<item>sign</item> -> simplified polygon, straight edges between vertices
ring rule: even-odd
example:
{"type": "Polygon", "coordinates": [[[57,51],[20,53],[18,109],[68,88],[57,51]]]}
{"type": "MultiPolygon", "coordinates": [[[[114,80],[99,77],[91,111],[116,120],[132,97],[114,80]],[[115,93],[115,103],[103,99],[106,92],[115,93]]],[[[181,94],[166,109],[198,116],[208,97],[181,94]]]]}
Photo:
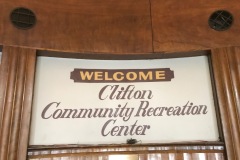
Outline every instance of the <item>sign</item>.
{"type": "Polygon", "coordinates": [[[208,61],[207,56],[200,56],[199,57],[147,60],[91,60],[59,58],[39,57],[37,63],[31,128],[30,145],[76,144],[119,144],[126,143],[128,139],[135,143],[161,143],[195,141],[217,141],[219,136],[217,126],[208,61]]]}
{"type": "Polygon", "coordinates": [[[173,72],[168,68],[164,68],[162,69],[130,69],[120,70],[100,69],[74,69],[73,73],[72,71],[71,73],[71,77],[74,81],[75,82],[96,83],[104,83],[125,82],[146,82],[165,81],[169,81],[174,77],[173,72]]]}

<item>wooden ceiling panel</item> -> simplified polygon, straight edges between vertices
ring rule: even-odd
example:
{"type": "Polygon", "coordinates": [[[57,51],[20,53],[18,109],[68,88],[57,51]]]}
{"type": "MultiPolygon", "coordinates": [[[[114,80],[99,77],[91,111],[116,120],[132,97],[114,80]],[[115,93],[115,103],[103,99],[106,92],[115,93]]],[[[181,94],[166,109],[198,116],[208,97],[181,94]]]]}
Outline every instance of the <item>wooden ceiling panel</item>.
{"type": "Polygon", "coordinates": [[[154,52],[177,52],[181,51],[202,50],[213,48],[236,46],[240,46],[240,23],[239,19],[240,15],[240,1],[236,0],[221,0],[211,1],[207,0],[195,1],[189,0],[185,1],[161,0],[151,0],[152,15],[153,31],[153,40],[154,52]],[[227,10],[233,14],[234,18],[233,26],[229,30],[225,31],[216,31],[210,28],[208,24],[208,20],[211,14],[217,10],[227,10]]]}
{"type": "Polygon", "coordinates": [[[98,53],[149,53],[153,52],[152,47],[152,37],[150,11],[150,4],[148,0],[123,0],[119,1],[111,0],[67,0],[43,0],[39,1],[27,0],[15,0],[0,2],[0,4],[4,5],[2,18],[0,17],[3,25],[0,40],[4,45],[8,45],[28,47],[44,50],[51,50],[71,52],[89,53],[93,52],[98,53]],[[11,23],[9,19],[10,12],[15,8],[20,6],[31,9],[37,15],[37,23],[34,28],[27,30],[21,30],[14,27],[11,23]]]}

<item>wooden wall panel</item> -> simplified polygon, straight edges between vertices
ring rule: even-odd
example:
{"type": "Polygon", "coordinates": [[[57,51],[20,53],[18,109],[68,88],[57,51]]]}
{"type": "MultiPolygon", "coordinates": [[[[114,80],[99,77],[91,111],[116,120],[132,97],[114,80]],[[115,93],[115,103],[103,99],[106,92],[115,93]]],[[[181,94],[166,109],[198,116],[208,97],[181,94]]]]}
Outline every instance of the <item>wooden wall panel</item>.
{"type": "Polygon", "coordinates": [[[36,51],[31,49],[26,49],[11,47],[4,47],[3,50],[2,62],[0,70],[0,114],[0,126],[1,130],[0,135],[0,160],[25,160],[26,158],[28,143],[28,137],[30,125],[31,106],[33,89],[35,65],[36,51]]]}
{"type": "Polygon", "coordinates": [[[211,1],[207,0],[193,1],[189,0],[187,1],[161,0],[151,0],[153,32],[153,40],[154,52],[175,52],[195,50],[204,50],[214,48],[233,46],[240,46],[240,22],[237,18],[240,17],[239,7],[240,5],[240,1],[236,0],[219,0],[211,1]],[[227,10],[232,13],[234,17],[234,21],[233,25],[229,30],[220,32],[212,29],[208,26],[208,20],[211,14],[217,10],[227,10]]]}
{"type": "MultiPolygon", "coordinates": [[[[224,155],[223,153],[160,153],[156,154],[150,154],[140,155],[138,159],[139,160],[225,160],[224,155]]],[[[70,156],[54,157],[54,160],[109,160],[108,157],[109,156],[103,156],[101,155],[97,156],[93,156],[87,155],[89,156],[80,156],[72,157],[70,156]]],[[[27,160],[53,160],[53,158],[30,158],[27,160]]]]}
{"type": "Polygon", "coordinates": [[[152,52],[152,35],[151,28],[150,7],[149,0],[123,0],[117,1],[107,0],[103,1],[99,0],[43,0],[39,1],[25,0],[3,0],[4,7],[0,10],[3,10],[3,20],[0,20],[0,24],[3,23],[3,34],[0,35],[4,37],[3,42],[4,45],[14,45],[41,49],[85,53],[97,52],[98,53],[148,53],[152,52]],[[31,9],[37,15],[37,23],[35,27],[29,30],[21,30],[17,29],[10,23],[9,16],[10,12],[15,8],[20,6],[31,9]]]}
{"type": "Polygon", "coordinates": [[[240,90],[239,85],[240,87],[239,79],[240,74],[239,70],[240,62],[240,48],[223,48],[219,49],[212,49],[212,58],[213,64],[214,74],[216,85],[217,93],[221,116],[226,148],[228,160],[240,160],[240,151],[239,153],[240,147],[240,120],[239,103],[240,95],[239,97],[240,90]]]}
{"type": "Polygon", "coordinates": [[[56,160],[66,159],[64,160],[109,160],[108,155],[130,155],[132,154],[137,156],[139,160],[224,160],[224,147],[222,146],[176,146],[158,146],[146,147],[136,146],[132,145],[127,147],[116,147],[106,148],[108,147],[95,148],[93,147],[88,149],[86,148],[72,148],[59,149],[61,148],[55,149],[30,149],[28,153],[28,160],[45,160],[53,158],[56,160]]]}
{"type": "MultiPolygon", "coordinates": [[[[40,1],[26,0],[0,0],[0,45],[4,45],[2,61],[0,71],[0,160],[25,160],[27,155],[27,150],[33,86],[35,69],[36,49],[43,50],[49,50],[67,52],[74,52],[90,54],[95,53],[119,54],[123,55],[133,54],[139,56],[143,53],[156,53],[179,52],[212,49],[212,59],[219,103],[227,156],[227,160],[240,160],[240,154],[240,48],[236,47],[230,48],[223,48],[221,47],[240,46],[240,22],[237,17],[240,17],[240,1],[236,0],[222,0],[210,1],[204,0],[198,1],[148,0],[122,0],[118,1],[108,0],[103,1],[97,0],[53,0],[49,1],[45,0],[40,1]],[[18,6],[30,8],[37,14],[37,25],[33,28],[29,30],[21,30],[14,28],[9,19],[9,15],[12,10],[18,6]],[[224,9],[230,11],[234,16],[234,25],[227,31],[218,32],[211,29],[208,25],[208,19],[211,13],[219,9],[224,9]],[[23,47],[6,47],[6,45],[23,47]]],[[[210,151],[206,150],[184,151],[175,150],[167,153],[159,150],[152,152],[143,151],[137,152],[128,151],[125,153],[141,153],[140,160],[154,160],[167,159],[200,160],[204,159],[211,160],[224,160],[224,151],[210,151]]],[[[90,160],[97,159],[107,160],[107,155],[78,155],[70,151],[67,156],[65,150],[37,150],[35,151],[29,151],[29,159],[56,159],[86,159],[90,160]]]]}

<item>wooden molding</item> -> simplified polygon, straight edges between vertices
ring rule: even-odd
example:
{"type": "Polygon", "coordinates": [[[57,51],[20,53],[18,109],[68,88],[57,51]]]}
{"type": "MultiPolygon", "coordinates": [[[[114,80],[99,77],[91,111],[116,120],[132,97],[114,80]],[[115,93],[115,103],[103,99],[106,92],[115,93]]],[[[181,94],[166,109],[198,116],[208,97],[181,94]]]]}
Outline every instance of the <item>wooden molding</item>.
{"type": "Polygon", "coordinates": [[[240,147],[240,118],[239,105],[240,95],[239,97],[240,89],[240,83],[239,79],[240,73],[239,71],[240,59],[239,53],[240,49],[236,47],[230,48],[212,49],[212,59],[215,79],[220,112],[222,123],[226,149],[228,160],[240,160],[240,151],[239,153],[240,147]]]}
{"type": "Polygon", "coordinates": [[[0,102],[1,106],[0,111],[0,126],[1,130],[0,135],[0,160],[25,160],[27,151],[28,143],[28,133],[29,135],[31,108],[32,98],[34,78],[35,67],[36,51],[32,49],[28,49],[13,47],[4,47],[3,50],[2,62],[0,70],[0,102]]]}

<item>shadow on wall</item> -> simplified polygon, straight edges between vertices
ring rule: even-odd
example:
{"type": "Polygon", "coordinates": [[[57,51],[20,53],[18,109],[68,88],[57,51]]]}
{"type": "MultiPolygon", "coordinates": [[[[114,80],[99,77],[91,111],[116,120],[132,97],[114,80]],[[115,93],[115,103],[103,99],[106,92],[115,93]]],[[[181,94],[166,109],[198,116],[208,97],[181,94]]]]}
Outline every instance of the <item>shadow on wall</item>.
{"type": "Polygon", "coordinates": [[[1,50],[0,53],[0,63],[1,65],[2,54],[1,50]]]}

